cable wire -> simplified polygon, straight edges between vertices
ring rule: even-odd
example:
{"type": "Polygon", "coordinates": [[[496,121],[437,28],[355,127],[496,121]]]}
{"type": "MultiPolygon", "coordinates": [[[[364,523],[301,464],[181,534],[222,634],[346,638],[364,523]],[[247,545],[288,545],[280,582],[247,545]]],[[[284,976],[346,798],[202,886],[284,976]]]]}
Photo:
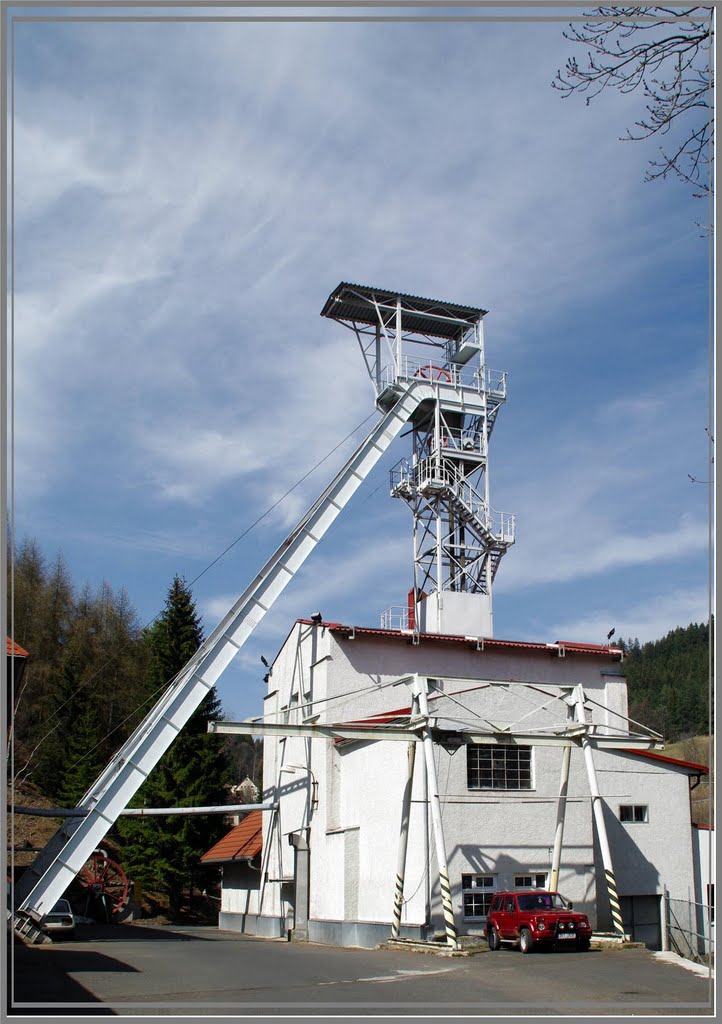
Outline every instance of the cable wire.
{"type": "MultiPolygon", "coordinates": [[[[291,494],[299,486],[369,421],[376,414],[372,412],[367,416],[292,485],[211,562],[187,584],[189,589],[291,494]]],[[[166,689],[175,681],[180,673],[176,673],[171,679],[157,688],[120,722],[83,755],[69,770],[75,767],[126,723],[154,697],[166,689]]],[[[87,679],[82,682],[48,717],[45,721],[50,722],[79,693],[91,683],[133,643],[132,639],[126,642],[115,654],[104,663],[87,679]]],[[[32,750],[23,769],[17,774],[17,778],[28,767],[38,749],[60,725],[60,720],[44,734],[32,750]]],[[[140,632],[152,626],[162,614],[162,609],[140,628],[140,632]]],[[[27,778],[28,774],[21,777],[27,778]]]]}

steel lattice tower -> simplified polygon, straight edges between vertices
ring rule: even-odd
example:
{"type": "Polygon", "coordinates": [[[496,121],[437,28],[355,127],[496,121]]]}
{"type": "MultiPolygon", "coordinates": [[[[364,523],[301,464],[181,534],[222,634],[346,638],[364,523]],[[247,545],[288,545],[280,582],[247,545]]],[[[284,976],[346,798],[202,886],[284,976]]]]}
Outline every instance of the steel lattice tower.
{"type": "MultiPolygon", "coordinates": [[[[506,374],[486,369],[482,321],[486,310],[342,282],[328,299],[321,313],[354,330],[376,393],[376,405],[383,413],[393,406],[411,383],[425,380],[431,387],[432,397],[420,403],[412,418],[412,454],[391,470],[391,494],[407,502],[413,517],[413,583],[406,612],[397,624],[415,631],[491,637],[492,633],[492,586],[502,557],[514,542],[515,516],[494,511],[490,503],[488,458],[490,437],[499,411],[506,397],[506,374]]],[[[390,626],[396,621],[388,612],[383,625],[390,626]]]]}

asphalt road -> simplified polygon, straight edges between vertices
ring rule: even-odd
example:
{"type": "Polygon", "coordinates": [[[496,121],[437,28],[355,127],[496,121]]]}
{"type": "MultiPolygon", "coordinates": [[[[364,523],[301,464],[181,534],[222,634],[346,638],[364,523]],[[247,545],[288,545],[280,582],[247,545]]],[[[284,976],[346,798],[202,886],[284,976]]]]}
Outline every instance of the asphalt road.
{"type": "Polygon", "coordinates": [[[523,956],[515,950],[485,951],[470,957],[453,957],[402,950],[358,950],[250,938],[212,928],[161,928],[137,925],[79,928],[77,939],[37,947],[13,946],[10,1014],[125,1015],[167,1015],[181,1017],[213,1014],[237,1016],[284,1015],[396,1015],[425,1016],[460,1015],[521,1016],[712,1015],[710,980],[685,968],[681,959],[663,959],[641,948],[580,952],[569,950],[523,956]]]}

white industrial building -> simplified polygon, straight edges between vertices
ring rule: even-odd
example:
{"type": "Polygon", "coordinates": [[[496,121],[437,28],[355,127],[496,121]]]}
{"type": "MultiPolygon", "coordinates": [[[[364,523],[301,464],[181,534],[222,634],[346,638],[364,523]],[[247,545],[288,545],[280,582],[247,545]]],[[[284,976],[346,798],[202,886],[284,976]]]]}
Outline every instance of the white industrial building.
{"type": "MultiPolygon", "coordinates": [[[[255,873],[229,861],[224,866],[220,927],[265,935],[283,936],[296,929],[312,941],[369,947],[389,938],[392,926],[409,743],[377,738],[376,725],[407,724],[412,707],[408,676],[430,679],[429,715],[449,733],[433,749],[455,926],[459,934],[481,933],[492,894],[499,889],[549,885],[559,813],[564,747],[548,742],[569,728],[568,697],[580,683],[584,690],[587,721],[616,743],[593,754],[626,933],[659,948],[661,901],[665,886],[672,898],[687,899],[694,886],[693,831],[690,819],[689,780],[698,779],[704,767],[636,748],[626,739],[626,692],[619,650],[591,645],[553,645],[492,640],[472,641],[467,637],[355,628],[298,620],[272,666],[262,721],[281,725],[353,723],[370,730],[369,739],[266,735],[264,742],[264,801],[277,803],[277,810],[263,815],[263,849],[256,854],[255,873]],[[473,731],[490,722],[500,742],[473,743],[473,731]],[[511,726],[516,733],[504,744],[503,730],[511,726]]],[[[614,928],[582,748],[571,745],[557,888],[589,915],[596,931],[614,928]]],[[[445,933],[427,774],[419,756],[413,774],[400,935],[425,939],[445,933]]]]}

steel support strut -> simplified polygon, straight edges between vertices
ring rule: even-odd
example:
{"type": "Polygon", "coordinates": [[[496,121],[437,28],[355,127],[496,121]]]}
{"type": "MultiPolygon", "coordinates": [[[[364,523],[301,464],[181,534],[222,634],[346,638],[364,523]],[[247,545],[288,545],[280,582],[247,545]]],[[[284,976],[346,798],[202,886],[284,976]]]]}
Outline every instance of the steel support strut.
{"type": "Polygon", "coordinates": [[[386,449],[415,412],[421,402],[434,396],[430,385],[413,381],[400,395],[393,407],[378,421],[341,470],[194,655],[185,668],[176,676],[160,699],[80,801],[83,817],[68,818],[15,887],[17,910],[39,919],[53,907],[133,796],[249,636],[334,521],[386,449]]]}
{"type": "Polygon", "coordinates": [[[570,763],[571,757],[571,746],[562,747],[562,764],[559,795],[557,809],[557,817],[553,851],[552,864],[550,875],[549,889],[557,892],[559,881],[559,874],[564,828],[570,763]]]}
{"type": "Polygon", "coordinates": [[[391,937],[395,939],[399,937],[402,912],[410,819],[411,801],[415,763],[416,742],[409,742],[407,750],[407,777],[402,802],[402,812],[400,830],[396,880],[394,897],[393,918],[391,932],[391,937]]]}
{"type": "Polygon", "coordinates": [[[436,851],[447,944],[455,949],[458,943],[448,871],[443,832],[437,777],[435,765],[432,734],[428,716],[427,679],[421,683],[416,675],[412,684],[414,695],[418,696],[420,715],[427,720],[422,733],[423,746],[429,790],[429,799],[436,851]]]}
{"type": "MultiPolygon", "coordinates": [[[[614,930],[624,936],[624,931],[616,881],[604,818],[602,797],[599,791],[593,756],[593,747],[586,733],[582,736],[582,744],[586,765],[595,820],[604,870],[606,886],[609,898],[614,930]]],[[[575,709],[576,720],[581,724],[585,724],[584,701],[584,689],[579,683],[574,689],[575,709]]]]}

